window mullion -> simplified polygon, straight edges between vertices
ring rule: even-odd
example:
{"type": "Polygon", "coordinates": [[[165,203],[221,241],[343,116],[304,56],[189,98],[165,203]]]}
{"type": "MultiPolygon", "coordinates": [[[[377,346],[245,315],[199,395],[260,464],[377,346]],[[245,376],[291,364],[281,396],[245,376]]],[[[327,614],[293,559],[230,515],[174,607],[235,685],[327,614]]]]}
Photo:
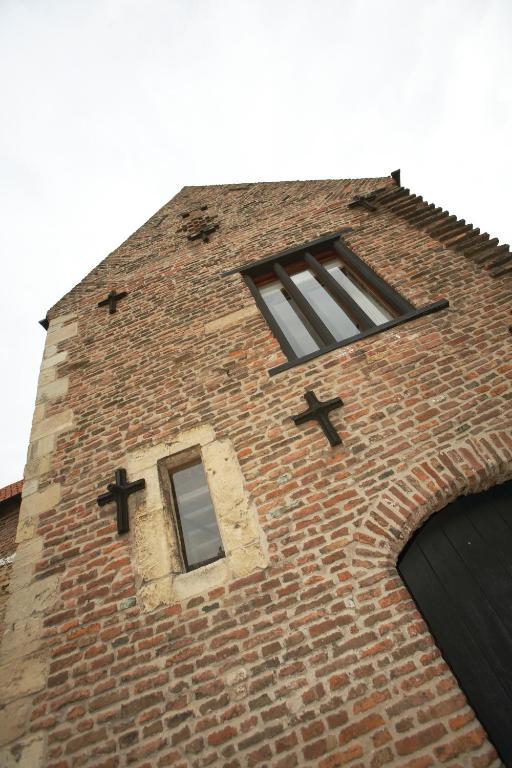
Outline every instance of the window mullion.
{"type": "Polygon", "coordinates": [[[348,248],[344,243],[336,239],[333,243],[333,247],[340,257],[364,282],[373,287],[379,296],[399,315],[404,315],[414,310],[414,307],[394,290],[348,248]]]}
{"type": "Polygon", "coordinates": [[[335,279],[322,264],[317,261],[310,253],[306,252],[304,256],[304,260],[316,275],[324,282],[328,289],[341,304],[342,306],[362,330],[368,330],[376,325],[340,284],[335,279]]]}
{"type": "Polygon", "coordinates": [[[297,287],[283,267],[278,262],[274,266],[274,271],[283,286],[321,339],[324,344],[331,344],[336,342],[335,338],[321,319],[313,309],[308,301],[297,287]]]}
{"type": "Polygon", "coordinates": [[[253,297],[259,309],[280,345],[286,356],[290,362],[298,358],[290,343],[272,314],[269,310],[258,289],[249,275],[244,274],[243,278],[253,297]]]}

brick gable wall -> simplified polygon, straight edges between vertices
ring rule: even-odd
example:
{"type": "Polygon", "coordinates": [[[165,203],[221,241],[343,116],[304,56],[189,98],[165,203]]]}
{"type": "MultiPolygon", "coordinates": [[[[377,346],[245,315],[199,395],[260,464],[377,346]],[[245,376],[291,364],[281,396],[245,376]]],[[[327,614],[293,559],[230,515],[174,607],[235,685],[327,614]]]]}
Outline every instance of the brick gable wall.
{"type": "Polygon", "coordinates": [[[31,755],[32,764],[49,768],[141,766],[273,766],[277,768],[393,765],[415,768],[437,765],[498,766],[498,759],[393,567],[400,550],[421,521],[460,494],[482,489],[512,476],[510,428],[509,281],[489,273],[384,207],[374,212],[346,206],[355,196],[393,185],[391,180],[304,182],[185,189],[52,310],[26,474],[29,485],[18,530],[19,552],[31,565],[30,577],[15,573],[15,586],[31,605],[23,617],[36,639],[28,648],[3,647],[17,681],[5,703],[12,727],[4,738],[6,755],[31,755]],[[218,438],[232,441],[268,547],[269,566],[186,599],[142,610],[134,531],[118,537],[113,507],[97,507],[96,498],[130,454],[176,440],[183,432],[209,424],[218,438]],[[334,351],[270,378],[267,372],[284,358],[238,274],[223,278],[224,271],[350,225],[349,247],[417,307],[446,297],[450,308],[334,351]],[[296,428],[289,417],[304,409],[304,390],[313,388],[321,400],[341,396],[345,406],[331,415],[344,443],[332,450],[314,422],[296,428]],[[181,212],[207,204],[219,227],[207,243],[187,240],[181,212]],[[129,292],[113,316],[95,306],[112,289],[129,292]],[[29,600],[37,587],[37,607],[29,600]]]}

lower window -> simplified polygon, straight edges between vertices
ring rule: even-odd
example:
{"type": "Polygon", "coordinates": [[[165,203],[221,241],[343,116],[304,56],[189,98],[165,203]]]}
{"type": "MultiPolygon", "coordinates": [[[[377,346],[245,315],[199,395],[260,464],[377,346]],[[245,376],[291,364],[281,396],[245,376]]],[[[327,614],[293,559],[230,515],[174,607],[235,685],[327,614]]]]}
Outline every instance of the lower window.
{"type": "Polygon", "coordinates": [[[216,517],[208,486],[203,464],[198,462],[171,472],[170,476],[173,498],[174,512],[181,545],[181,553],[186,571],[190,571],[217,560],[225,556],[224,550],[216,517]]]}

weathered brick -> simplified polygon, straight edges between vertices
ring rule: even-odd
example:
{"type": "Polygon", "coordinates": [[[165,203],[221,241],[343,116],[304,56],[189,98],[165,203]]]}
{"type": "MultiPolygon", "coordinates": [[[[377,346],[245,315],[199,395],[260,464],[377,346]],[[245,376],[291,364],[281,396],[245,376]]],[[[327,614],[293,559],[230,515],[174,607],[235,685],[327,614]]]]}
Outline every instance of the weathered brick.
{"type": "Polygon", "coordinates": [[[373,715],[369,715],[355,722],[353,722],[346,728],[341,731],[339,735],[339,742],[341,746],[345,745],[353,739],[370,732],[380,726],[384,725],[384,719],[379,715],[375,714],[373,715]]]}
{"type": "Polygon", "coordinates": [[[419,750],[424,747],[442,738],[447,732],[443,724],[440,723],[418,732],[411,736],[397,741],[395,745],[398,754],[403,755],[407,755],[419,750]]]}
{"type": "Polygon", "coordinates": [[[67,741],[65,752],[68,754],[73,754],[77,752],[88,748],[92,745],[105,740],[106,734],[106,729],[103,728],[93,732],[90,731],[80,736],[72,738],[67,741]]]}
{"type": "Polygon", "coordinates": [[[225,725],[221,730],[211,733],[208,737],[208,743],[212,746],[218,746],[225,743],[231,739],[236,736],[237,732],[235,728],[230,725],[225,725]]]}
{"type": "Polygon", "coordinates": [[[132,700],[126,704],[123,704],[121,708],[121,717],[125,718],[137,715],[144,710],[157,704],[162,703],[164,698],[162,692],[156,692],[144,695],[132,700]]]}

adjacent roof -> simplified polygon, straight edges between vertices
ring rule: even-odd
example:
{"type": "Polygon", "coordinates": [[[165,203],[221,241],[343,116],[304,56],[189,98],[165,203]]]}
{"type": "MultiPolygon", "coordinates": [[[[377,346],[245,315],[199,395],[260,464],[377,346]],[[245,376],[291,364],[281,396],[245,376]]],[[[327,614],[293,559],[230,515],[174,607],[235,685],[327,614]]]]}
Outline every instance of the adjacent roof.
{"type": "Polygon", "coordinates": [[[15,482],[0,489],[0,503],[8,500],[16,496],[21,494],[23,485],[23,480],[18,480],[20,481],[15,482]]]}

